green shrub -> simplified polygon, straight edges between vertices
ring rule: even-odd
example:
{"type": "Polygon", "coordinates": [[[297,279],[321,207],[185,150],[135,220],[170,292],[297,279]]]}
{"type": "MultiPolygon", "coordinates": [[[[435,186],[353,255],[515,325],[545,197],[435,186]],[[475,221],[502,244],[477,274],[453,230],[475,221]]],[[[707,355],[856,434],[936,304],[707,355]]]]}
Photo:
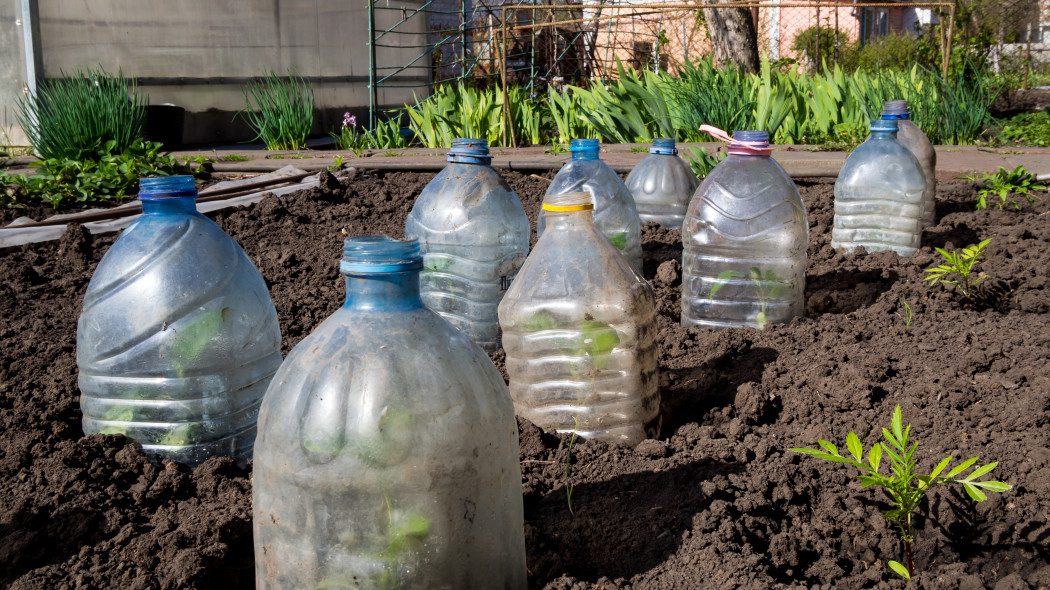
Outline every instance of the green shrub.
{"type": "Polygon", "coordinates": [[[1006,121],[1002,126],[1001,137],[1006,140],[1026,145],[1044,147],[1050,147],[1050,109],[1037,113],[1028,113],[1018,115],[1006,121]]]}
{"type": "Polygon", "coordinates": [[[120,70],[115,77],[100,67],[83,72],[79,70],[67,75],[64,71],[58,79],[42,81],[35,94],[20,99],[18,103],[18,120],[36,153],[43,159],[97,160],[100,147],[114,141],[113,152],[122,152],[129,148],[135,140],[141,137],[147,99],[139,93],[134,80],[124,78],[120,70]]]}
{"type": "Polygon", "coordinates": [[[244,91],[245,109],[241,112],[256,135],[255,140],[261,139],[269,150],[296,150],[305,147],[313,123],[314,101],[312,86],[302,78],[290,72],[286,81],[271,70],[268,76],[249,82],[244,91]]]}
{"type": "Polygon", "coordinates": [[[855,44],[851,42],[848,34],[830,27],[819,27],[814,26],[801,31],[795,38],[792,44],[792,51],[812,69],[818,67],[823,63],[840,63],[847,54],[855,53],[855,44]]]}
{"type": "Polygon", "coordinates": [[[886,69],[908,69],[916,63],[916,57],[919,46],[918,37],[905,33],[881,35],[866,42],[863,47],[858,48],[853,51],[850,59],[845,61],[848,68],[873,72],[886,69]]]}

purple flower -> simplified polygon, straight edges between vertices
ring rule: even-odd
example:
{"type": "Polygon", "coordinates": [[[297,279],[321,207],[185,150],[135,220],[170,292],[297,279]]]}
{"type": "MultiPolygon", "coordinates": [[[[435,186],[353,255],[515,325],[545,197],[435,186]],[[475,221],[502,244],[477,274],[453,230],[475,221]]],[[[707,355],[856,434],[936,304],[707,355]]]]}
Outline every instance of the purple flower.
{"type": "Polygon", "coordinates": [[[345,112],[344,114],[343,127],[356,127],[356,116],[352,116],[349,112],[345,112]]]}

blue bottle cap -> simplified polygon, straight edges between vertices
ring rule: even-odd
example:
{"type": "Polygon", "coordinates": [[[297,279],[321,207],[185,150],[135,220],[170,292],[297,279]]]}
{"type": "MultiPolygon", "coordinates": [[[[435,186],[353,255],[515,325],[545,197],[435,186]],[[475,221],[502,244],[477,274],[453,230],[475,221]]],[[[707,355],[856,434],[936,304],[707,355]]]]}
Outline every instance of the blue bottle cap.
{"type": "Polygon", "coordinates": [[[910,113],[906,100],[884,101],[884,109],[881,118],[884,119],[893,119],[897,120],[902,119],[909,119],[910,113]]]}
{"type": "MultiPolygon", "coordinates": [[[[733,139],[743,141],[754,143],[761,143],[768,147],[769,139],[768,132],[763,130],[735,130],[733,134],[733,139]]],[[[758,148],[762,146],[754,146],[758,148]]]]}
{"type": "Polygon", "coordinates": [[[197,197],[194,177],[186,175],[179,176],[147,177],[140,179],[138,196],[140,200],[189,197],[197,197]]]}
{"type": "Polygon", "coordinates": [[[574,160],[593,160],[598,159],[599,150],[600,150],[599,140],[595,139],[572,139],[570,145],[570,151],[574,160]]]}
{"type": "Polygon", "coordinates": [[[418,239],[395,240],[384,235],[369,235],[349,238],[344,241],[343,257],[340,263],[340,271],[345,274],[373,274],[417,271],[422,269],[423,261],[418,239]]]}
{"type": "Polygon", "coordinates": [[[487,139],[471,138],[454,138],[447,159],[450,162],[466,163],[489,164],[491,161],[491,156],[487,139]]]}
{"type": "Polygon", "coordinates": [[[675,140],[672,138],[654,138],[652,146],[648,152],[652,154],[669,155],[677,155],[678,151],[675,146],[675,140]]]}

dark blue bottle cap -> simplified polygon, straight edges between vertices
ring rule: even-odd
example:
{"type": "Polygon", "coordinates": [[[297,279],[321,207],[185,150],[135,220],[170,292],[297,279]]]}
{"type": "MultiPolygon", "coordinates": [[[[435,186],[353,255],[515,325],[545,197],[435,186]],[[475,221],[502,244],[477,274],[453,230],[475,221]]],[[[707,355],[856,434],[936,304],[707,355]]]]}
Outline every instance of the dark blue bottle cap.
{"type": "MultiPolygon", "coordinates": [[[[733,134],[733,139],[753,143],[762,143],[768,146],[769,140],[768,132],[763,130],[735,130],[733,134]]],[[[757,148],[762,146],[753,146],[757,148]]]]}
{"type": "Polygon", "coordinates": [[[880,118],[890,120],[910,119],[910,112],[907,103],[905,100],[884,101],[884,110],[880,118]]]}
{"type": "Polygon", "coordinates": [[[140,200],[153,199],[196,197],[197,193],[193,176],[183,175],[181,176],[147,177],[140,179],[138,196],[140,200]]]}
{"type": "Polygon", "coordinates": [[[675,140],[672,138],[654,138],[652,146],[649,151],[651,154],[670,155],[677,155],[678,151],[675,145],[675,140]]]}
{"type": "Polygon", "coordinates": [[[491,161],[491,156],[487,139],[471,138],[454,138],[447,159],[450,162],[468,163],[489,164],[491,161]]]}
{"type": "Polygon", "coordinates": [[[345,274],[373,274],[415,271],[422,270],[423,262],[418,239],[395,240],[384,235],[369,235],[349,238],[344,241],[343,257],[340,263],[340,271],[345,274]]]}

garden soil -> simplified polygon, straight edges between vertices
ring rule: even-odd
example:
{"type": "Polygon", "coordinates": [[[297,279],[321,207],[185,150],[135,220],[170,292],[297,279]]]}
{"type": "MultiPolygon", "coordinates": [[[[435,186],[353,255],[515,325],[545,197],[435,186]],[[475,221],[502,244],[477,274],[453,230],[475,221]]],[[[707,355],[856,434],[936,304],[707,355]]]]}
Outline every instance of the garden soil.
{"type": "MultiPolygon", "coordinates": [[[[891,253],[840,255],[830,248],[833,184],[803,180],[798,183],[809,212],[810,241],[804,317],[765,330],[680,328],[681,234],[649,225],[644,229],[645,273],[658,297],[663,432],[633,449],[548,434],[526,421],[519,422],[530,587],[538,588],[905,588],[885,562],[903,559],[902,545],[881,513],[891,508],[883,491],[859,486],[849,465],[824,463],[788,450],[856,432],[867,447],[877,440],[897,404],[902,408],[921,469],[929,470],[944,456],[1000,462],[991,475],[1014,488],[975,504],[957,486],[937,488],[915,514],[917,588],[1050,588],[1050,196],[1020,210],[974,210],[976,194],[971,183],[944,183],[938,194],[939,223],[925,231],[922,248],[908,260],[891,253]],[[965,302],[949,287],[925,283],[923,271],[939,259],[932,247],[960,248],[993,237],[978,270],[988,274],[975,301],[965,302]]],[[[15,588],[253,588],[254,580],[251,516],[251,474],[226,458],[212,458],[192,474],[148,462],[136,446],[119,435],[82,436],[75,359],[76,324],[85,287],[114,236],[93,236],[73,225],[60,241],[0,251],[0,585],[15,588]]],[[[282,324],[285,353],[342,303],[345,288],[336,267],[343,238],[376,232],[400,237],[414,198],[433,175],[364,171],[342,182],[326,175],[319,189],[215,214],[213,218],[242,244],[269,284],[282,324]]],[[[534,223],[547,178],[506,173],[534,223]]]]}

